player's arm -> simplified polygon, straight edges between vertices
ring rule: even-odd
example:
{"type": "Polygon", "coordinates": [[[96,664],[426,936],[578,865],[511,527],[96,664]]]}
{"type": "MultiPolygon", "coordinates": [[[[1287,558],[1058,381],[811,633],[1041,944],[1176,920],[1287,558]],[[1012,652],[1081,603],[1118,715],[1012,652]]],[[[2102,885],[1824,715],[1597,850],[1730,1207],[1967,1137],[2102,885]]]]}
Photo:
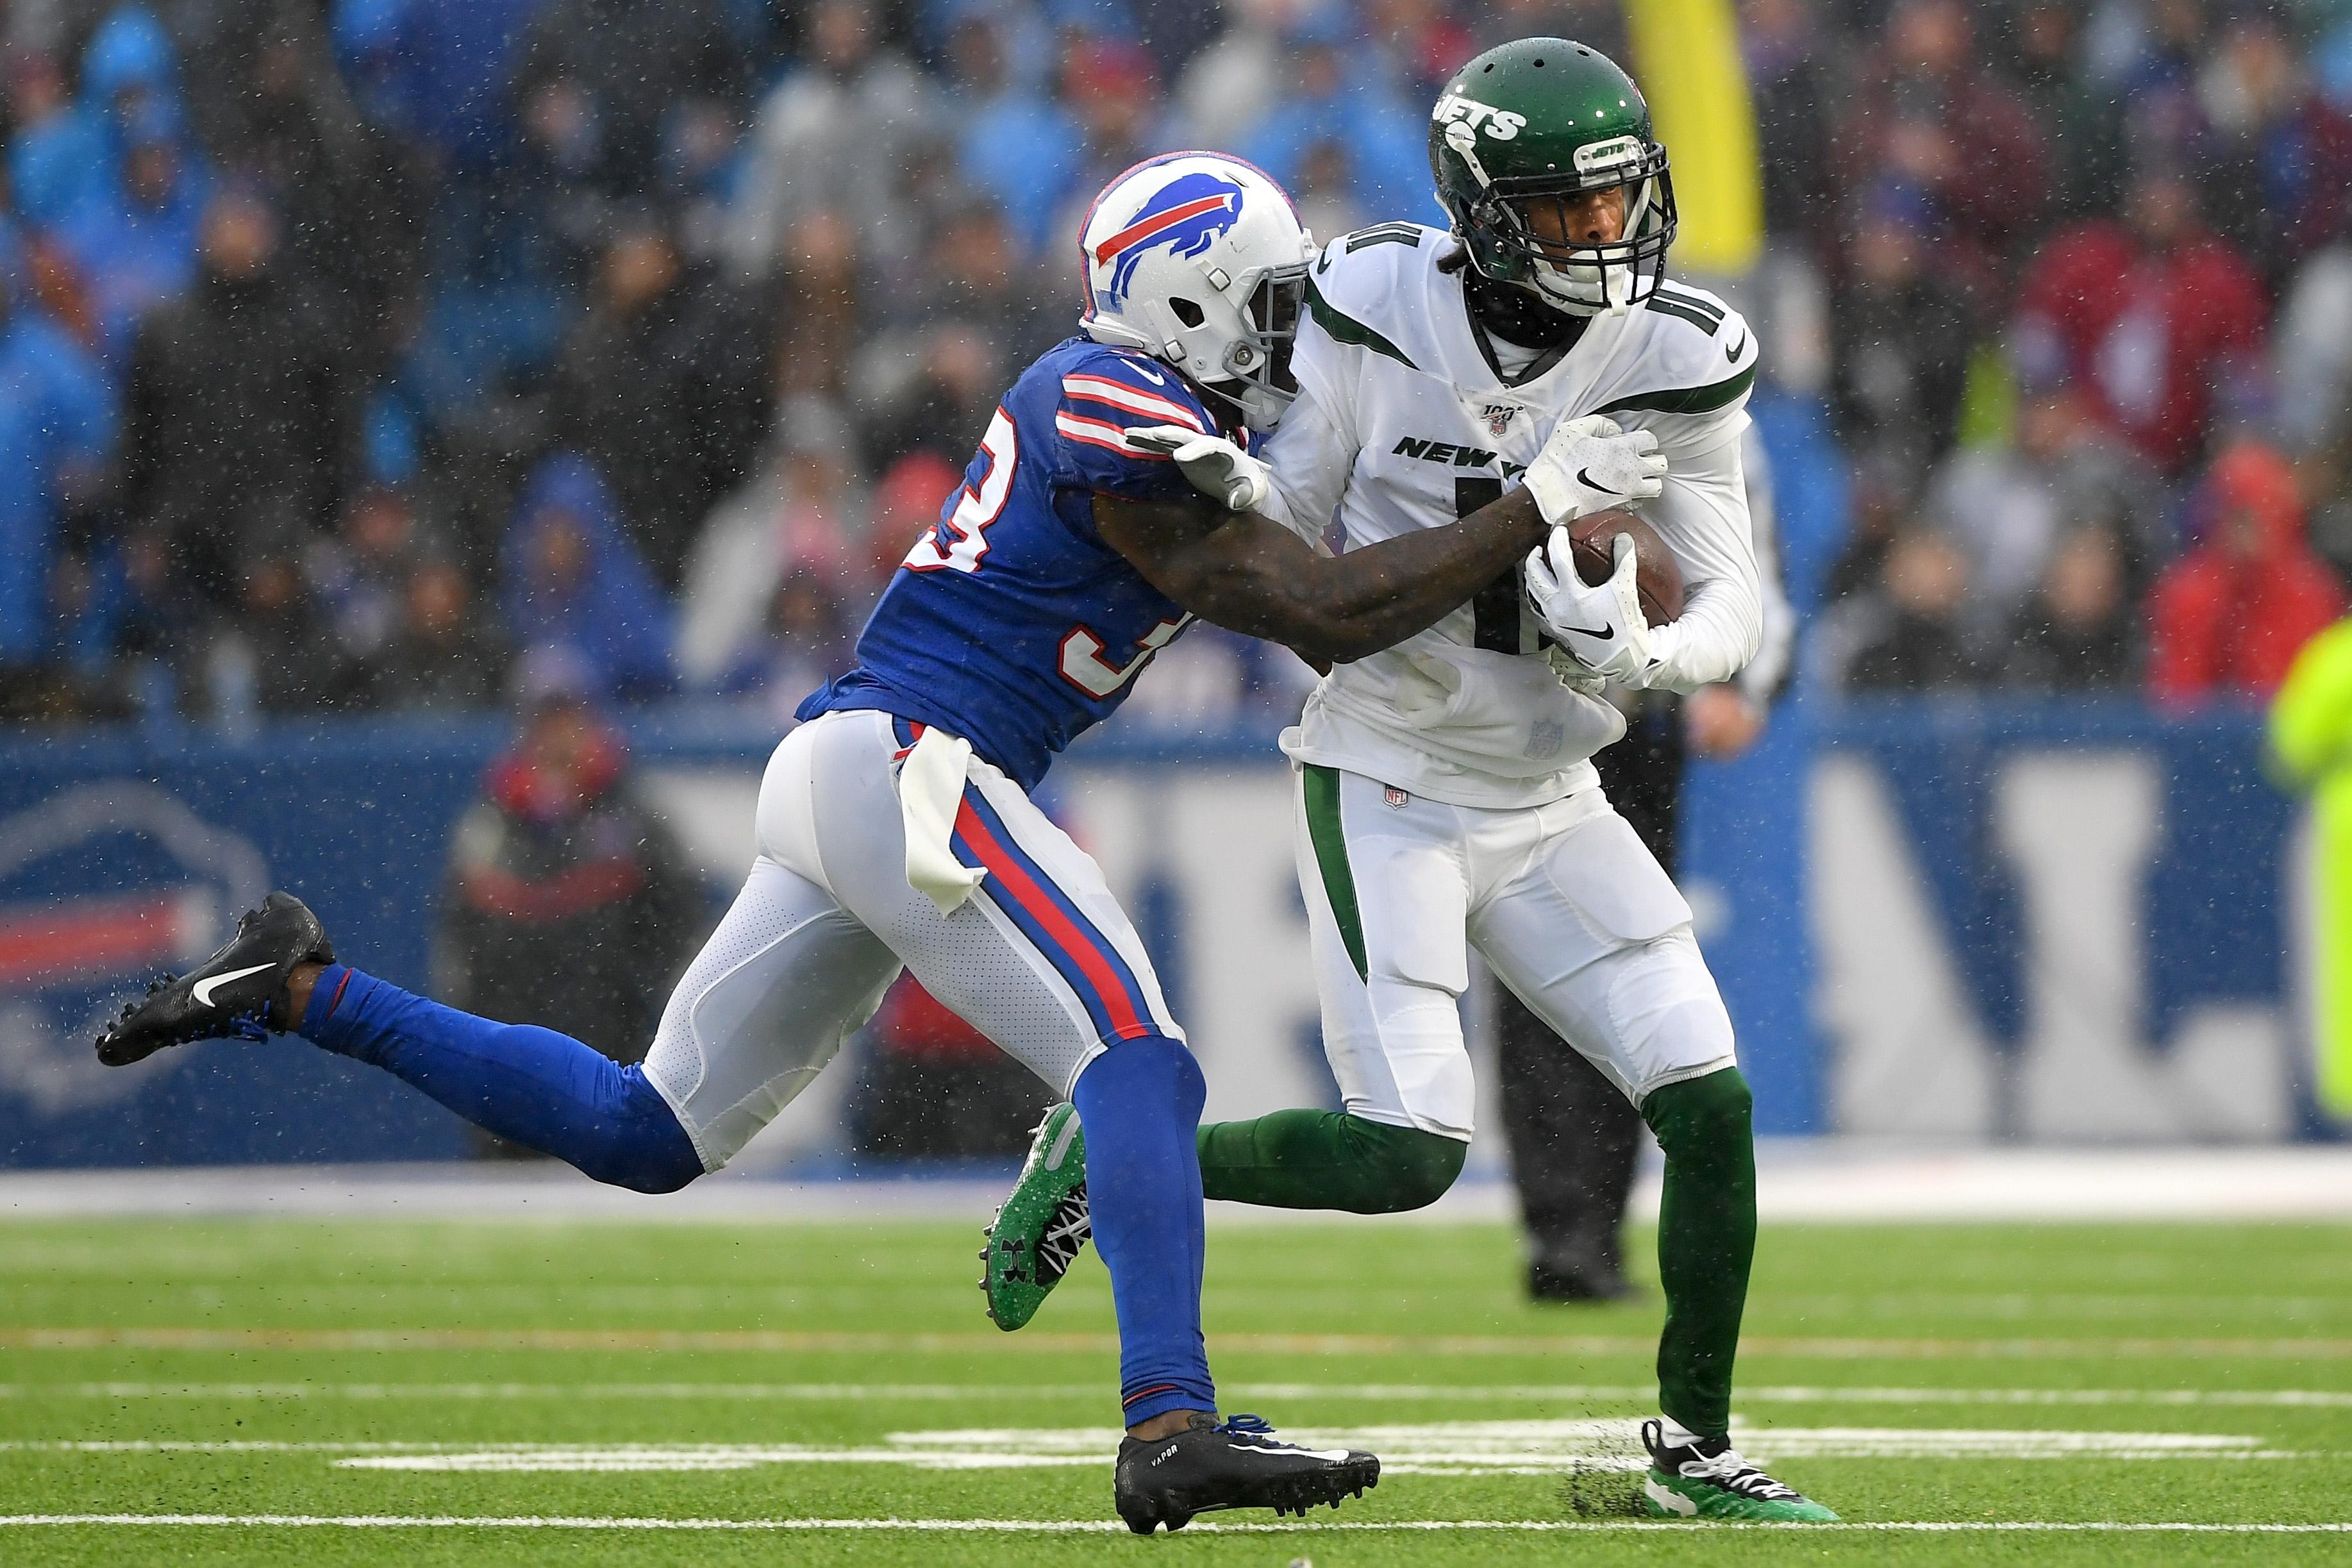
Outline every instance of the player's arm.
{"type": "Polygon", "coordinates": [[[1730,679],[1755,656],[1763,639],[1763,604],[1738,435],[1712,448],[1675,459],[1659,496],[1643,509],[1675,557],[1685,585],[1684,611],[1676,621],[1650,630],[1650,662],[1632,683],[1688,694],[1703,685],[1730,679]]]}
{"type": "Polygon", "coordinates": [[[1760,593],[1760,635],[1759,650],[1736,679],[1736,685],[1759,712],[1772,704],[1787,682],[1794,647],[1796,619],[1780,569],[1778,517],[1769,456],[1752,426],[1739,439],[1744,485],[1748,509],[1751,545],[1758,570],[1760,593]]]}
{"type": "Polygon", "coordinates": [[[1549,528],[1533,497],[1522,487],[1449,527],[1423,530],[1335,556],[1320,555],[1291,531],[1262,516],[1228,511],[1210,500],[1148,501],[1097,492],[1095,499],[1096,531],[1148,581],[1192,615],[1231,629],[1285,645],[1318,668],[1365,658],[1426,628],[1472,597],[1540,542],[1549,528]]]}

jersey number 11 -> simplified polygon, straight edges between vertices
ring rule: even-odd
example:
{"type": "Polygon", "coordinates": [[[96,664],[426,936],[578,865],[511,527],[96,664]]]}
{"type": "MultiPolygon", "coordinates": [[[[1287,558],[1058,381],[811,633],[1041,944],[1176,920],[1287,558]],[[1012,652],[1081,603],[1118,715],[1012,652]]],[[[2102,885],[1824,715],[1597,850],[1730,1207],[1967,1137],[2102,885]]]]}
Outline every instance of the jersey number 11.
{"type": "MultiPolygon", "coordinates": [[[[1473,597],[1474,645],[1480,649],[1518,655],[1540,653],[1543,640],[1527,603],[1523,563],[1517,562],[1473,597]]],[[[1487,477],[1456,479],[1454,498],[1457,520],[1464,519],[1501,499],[1504,488],[1501,479],[1487,477]]]]}

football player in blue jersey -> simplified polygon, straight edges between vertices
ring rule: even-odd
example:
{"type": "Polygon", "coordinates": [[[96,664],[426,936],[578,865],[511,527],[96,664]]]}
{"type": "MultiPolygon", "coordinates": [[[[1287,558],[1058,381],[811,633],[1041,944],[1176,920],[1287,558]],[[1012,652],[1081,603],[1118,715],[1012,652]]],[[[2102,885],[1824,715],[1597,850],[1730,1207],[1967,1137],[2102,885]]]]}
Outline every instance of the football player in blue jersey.
{"type": "MultiPolygon", "coordinates": [[[[461,1014],[339,963],[318,919],[291,894],[274,893],[209,960],[130,1006],[98,1039],[100,1059],[121,1065],[192,1038],[284,1030],[392,1072],[482,1128],[639,1191],[669,1192],[725,1163],[824,1067],[903,970],[1078,1107],[1087,1131],[1093,1236],[1110,1274],[1121,1344],[1122,1444],[1114,1476],[1117,1511],[1139,1533],[1215,1508],[1333,1505],[1377,1480],[1376,1458],[1281,1444],[1253,1416],[1220,1422],[1199,1319],[1204,1238],[1194,1138],[1205,1087],[1140,943],[1094,862],[1030,800],[1055,753],[1116,709],[1150,658],[1198,617],[1285,643],[1320,668],[1383,649],[1462,605],[1538,545],[1550,526],[1523,489],[1442,530],[1330,557],[1252,513],[1267,484],[1250,450],[1295,395],[1288,353],[1313,250],[1286,195],[1252,166],[1220,155],[1184,153],[1145,162],[1106,186],[1083,226],[1081,332],[1040,357],[1008,391],[939,522],[916,542],[862,634],[856,669],[810,698],[768,765],[757,805],[757,854],[740,894],[675,989],[643,1066],[621,1067],[567,1036],[461,1014]]],[[[1563,430],[1564,458],[1622,494],[1655,493],[1640,438],[1563,430]]]]}

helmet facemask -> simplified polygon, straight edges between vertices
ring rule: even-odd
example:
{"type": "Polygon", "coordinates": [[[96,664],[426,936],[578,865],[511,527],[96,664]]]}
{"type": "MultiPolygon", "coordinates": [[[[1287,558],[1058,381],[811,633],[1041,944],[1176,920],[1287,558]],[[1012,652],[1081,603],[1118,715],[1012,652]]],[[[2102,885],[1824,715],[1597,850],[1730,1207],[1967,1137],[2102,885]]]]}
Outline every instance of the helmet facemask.
{"type": "Polygon", "coordinates": [[[1466,239],[1472,260],[1483,275],[1525,288],[1554,308],[1573,315],[1622,314],[1656,292],[1678,220],[1667,156],[1662,145],[1622,138],[1577,149],[1578,171],[1493,180],[1469,206],[1466,239]],[[1614,241],[1556,242],[1540,238],[1528,219],[1525,205],[1533,198],[1571,196],[1617,187],[1626,191],[1623,226],[1614,241]]]}
{"type": "MultiPolygon", "coordinates": [[[[1265,268],[1249,289],[1239,311],[1240,329],[1231,334],[1222,355],[1222,376],[1202,378],[1202,386],[1237,409],[1247,426],[1262,431],[1273,429],[1299,391],[1290,363],[1307,287],[1307,265],[1303,262],[1265,268]]],[[[1181,316],[1191,300],[1176,300],[1170,302],[1181,316]]]]}

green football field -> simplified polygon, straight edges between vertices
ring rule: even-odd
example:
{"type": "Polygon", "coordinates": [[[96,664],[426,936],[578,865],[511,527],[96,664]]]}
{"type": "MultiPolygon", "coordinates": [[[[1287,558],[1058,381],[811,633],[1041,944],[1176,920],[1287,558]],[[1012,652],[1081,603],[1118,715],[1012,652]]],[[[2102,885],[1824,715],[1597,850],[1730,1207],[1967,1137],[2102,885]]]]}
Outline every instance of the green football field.
{"type": "Polygon", "coordinates": [[[1662,1525],[1630,1517],[1632,1422],[1650,1409],[1648,1368],[1660,1306],[1538,1310],[1515,1294],[1513,1238],[1503,1226],[1333,1221],[1213,1227],[1207,1324],[1228,1411],[1259,1411],[1290,1434],[1348,1435],[1388,1463],[1377,1491],[1302,1525],[1263,1514],[1209,1516],[1177,1536],[1130,1538],[1109,1511],[1115,1354],[1106,1279],[1090,1256],[1029,1331],[1000,1335],[981,1316],[971,1225],[662,1226],[342,1221],[0,1223],[0,1563],[1020,1563],[1350,1564],[2347,1562],[2352,1547],[2352,1227],[2234,1226],[1767,1227],[1743,1346],[1740,1447],[1851,1521],[1830,1529],[1662,1525]]]}

